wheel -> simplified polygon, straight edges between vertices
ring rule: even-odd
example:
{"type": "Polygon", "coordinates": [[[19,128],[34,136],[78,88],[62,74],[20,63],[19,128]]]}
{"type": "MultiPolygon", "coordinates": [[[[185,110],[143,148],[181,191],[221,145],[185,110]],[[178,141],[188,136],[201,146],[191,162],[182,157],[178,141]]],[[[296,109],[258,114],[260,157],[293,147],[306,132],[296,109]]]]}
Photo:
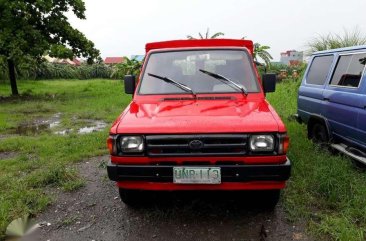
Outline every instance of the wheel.
{"type": "Polygon", "coordinates": [[[119,194],[122,201],[123,202],[128,206],[134,207],[137,206],[142,205],[146,199],[144,199],[143,194],[143,192],[139,190],[131,190],[119,188],[119,194]]]}
{"type": "Polygon", "coordinates": [[[263,201],[265,202],[263,206],[268,209],[273,210],[276,206],[279,201],[280,197],[281,190],[267,190],[269,191],[264,191],[263,196],[263,201]]]}
{"type": "Polygon", "coordinates": [[[256,191],[254,195],[255,195],[255,197],[253,201],[255,201],[256,202],[252,204],[256,205],[254,206],[261,209],[269,210],[269,211],[274,209],[278,203],[279,202],[281,190],[266,190],[262,191],[256,191]]]}
{"type": "Polygon", "coordinates": [[[310,126],[308,126],[309,136],[315,143],[328,143],[329,141],[329,137],[328,132],[326,127],[323,123],[319,122],[317,122],[310,126]]]}

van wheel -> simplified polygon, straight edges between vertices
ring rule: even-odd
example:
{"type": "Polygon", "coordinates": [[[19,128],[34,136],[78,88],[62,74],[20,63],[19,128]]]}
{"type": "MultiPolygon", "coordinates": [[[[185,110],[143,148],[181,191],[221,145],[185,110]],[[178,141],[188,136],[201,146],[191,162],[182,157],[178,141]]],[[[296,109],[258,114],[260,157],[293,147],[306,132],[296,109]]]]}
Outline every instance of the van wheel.
{"type": "Polygon", "coordinates": [[[141,205],[145,199],[143,197],[143,192],[139,190],[131,190],[120,188],[119,189],[119,194],[122,201],[124,203],[128,206],[135,207],[141,205]]]}
{"type": "Polygon", "coordinates": [[[328,132],[326,127],[323,123],[317,122],[310,126],[308,126],[309,136],[315,143],[328,143],[329,141],[329,137],[328,132]]]}

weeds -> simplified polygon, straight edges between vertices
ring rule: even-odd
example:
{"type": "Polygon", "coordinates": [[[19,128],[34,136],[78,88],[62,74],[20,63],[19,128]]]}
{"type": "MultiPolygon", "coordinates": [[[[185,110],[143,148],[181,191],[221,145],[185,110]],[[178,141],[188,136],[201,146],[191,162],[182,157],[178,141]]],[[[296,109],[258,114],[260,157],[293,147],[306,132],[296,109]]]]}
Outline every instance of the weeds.
{"type": "MultiPolygon", "coordinates": [[[[290,150],[288,155],[293,164],[292,175],[284,192],[283,203],[289,219],[306,221],[309,231],[322,240],[326,239],[346,241],[360,241],[365,239],[366,215],[366,175],[355,168],[349,158],[338,155],[332,155],[329,151],[314,144],[307,139],[306,126],[299,124],[291,119],[297,108],[297,92],[300,81],[284,81],[278,85],[275,93],[268,95],[268,99],[281,116],[287,127],[291,140],[290,150]]],[[[29,213],[34,214],[45,208],[53,200],[43,191],[46,186],[60,187],[64,190],[71,191],[85,184],[70,165],[86,158],[106,153],[105,140],[108,134],[108,126],[104,131],[83,135],[72,134],[61,137],[48,132],[32,136],[11,136],[0,140],[0,150],[4,152],[11,151],[20,154],[0,162],[0,239],[11,220],[29,213]]],[[[38,117],[46,117],[61,112],[63,125],[72,125],[72,118],[79,117],[97,119],[111,123],[129,102],[131,98],[122,94],[122,84],[118,81],[107,80],[79,81],[19,81],[19,90],[31,93],[30,96],[18,98],[0,98],[0,136],[22,121],[38,117]]],[[[9,93],[7,84],[0,84],[0,96],[9,93]]],[[[99,167],[104,168],[105,163],[101,163],[99,167]]]]}
{"type": "Polygon", "coordinates": [[[327,149],[316,145],[307,139],[306,126],[293,121],[289,117],[297,111],[297,93],[300,81],[285,81],[282,83],[278,84],[276,92],[268,95],[268,99],[280,115],[285,123],[290,137],[290,150],[288,155],[293,164],[292,175],[283,196],[284,205],[290,219],[293,220],[305,220],[309,225],[309,231],[315,235],[321,240],[326,239],[346,241],[360,241],[365,239],[366,221],[366,177],[364,173],[358,171],[354,166],[349,158],[336,154],[332,154],[327,149]]]}
{"type": "MultiPolygon", "coordinates": [[[[0,241],[5,233],[5,229],[11,220],[27,214],[35,214],[44,209],[52,200],[45,192],[45,187],[58,187],[66,191],[72,191],[84,185],[85,181],[78,175],[77,171],[69,166],[84,159],[99,155],[106,154],[105,140],[108,135],[108,129],[111,123],[120,112],[122,108],[128,104],[130,97],[122,95],[122,85],[120,81],[112,80],[89,80],[77,81],[53,80],[55,81],[19,81],[19,88],[22,94],[21,98],[7,97],[9,93],[8,84],[0,84],[0,95],[4,96],[0,101],[0,134],[7,137],[0,139],[0,152],[15,152],[17,155],[0,161],[0,241]],[[74,133],[63,136],[57,135],[50,132],[42,132],[30,135],[13,135],[8,132],[22,123],[40,119],[48,119],[61,112],[61,125],[66,128],[75,126],[74,119],[80,116],[104,121],[109,124],[103,131],[80,135],[74,133]],[[87,87],[89,91],[81,91],[87,87]],[[32,94],[25,96],[24,92],[32,94]]],[[[83,123],[76,123],[77,127],[83,123]]]]}

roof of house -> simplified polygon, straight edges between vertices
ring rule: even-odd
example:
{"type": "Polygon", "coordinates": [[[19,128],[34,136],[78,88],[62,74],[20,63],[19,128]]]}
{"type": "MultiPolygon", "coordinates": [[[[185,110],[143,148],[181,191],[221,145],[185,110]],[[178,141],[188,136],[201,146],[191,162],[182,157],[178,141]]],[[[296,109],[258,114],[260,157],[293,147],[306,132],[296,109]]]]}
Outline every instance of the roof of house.
{"type": "Polygon", "coordinates": [[[290,50],[285,51],[287,52],[282,52],[279,54],[283,55],[290,56],[291,53],[296,52],[300,52],[302,51],[290,50]]]}
{"type": "Polygon", "coordinates": [[[253,43],[251,40],[233,39],[195,39],[191,40],[173,40],[169,41],[157,42],[147,43],[145,49],[146,47],[146,53],[153,49],[172,48],[196,47],[245,47],[249,50],[252,55],[253,51],[253,43]]]}
{"type": "Polygon", "coordinates": [[[76,65],[78,66],[81,65],[81,61],[79,59],[75,58],[72,60],[75,64],[76,65]]]}
{"type": "Polygon", "coordinates": [[[105,64],[113,64],[122,63],[124,61],[124,57],[106,57],[104,61],[105,64]]]}
{"type": "Polygon", "coordinates": [[[66,58],[67,59],[63,59],[52,57],[51,57],[48,55],[44,56],[44,57],[47,61],[51,63],[62,64],[67,64],[79,66],[81,63],[81,61],[79,59],[75,58],[71,59],[73,60],[66,58]]]}

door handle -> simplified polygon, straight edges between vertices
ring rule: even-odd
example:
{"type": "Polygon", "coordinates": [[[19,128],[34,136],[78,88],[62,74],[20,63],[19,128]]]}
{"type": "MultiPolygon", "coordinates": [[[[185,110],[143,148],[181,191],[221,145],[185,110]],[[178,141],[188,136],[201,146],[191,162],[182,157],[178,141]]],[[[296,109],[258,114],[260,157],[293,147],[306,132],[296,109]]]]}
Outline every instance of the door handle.
{"type": "Polygon", "coordinates": [[[329,98],[325,98],[324,96],[323,100],[325,101],[329,101],[329,98]]]}

